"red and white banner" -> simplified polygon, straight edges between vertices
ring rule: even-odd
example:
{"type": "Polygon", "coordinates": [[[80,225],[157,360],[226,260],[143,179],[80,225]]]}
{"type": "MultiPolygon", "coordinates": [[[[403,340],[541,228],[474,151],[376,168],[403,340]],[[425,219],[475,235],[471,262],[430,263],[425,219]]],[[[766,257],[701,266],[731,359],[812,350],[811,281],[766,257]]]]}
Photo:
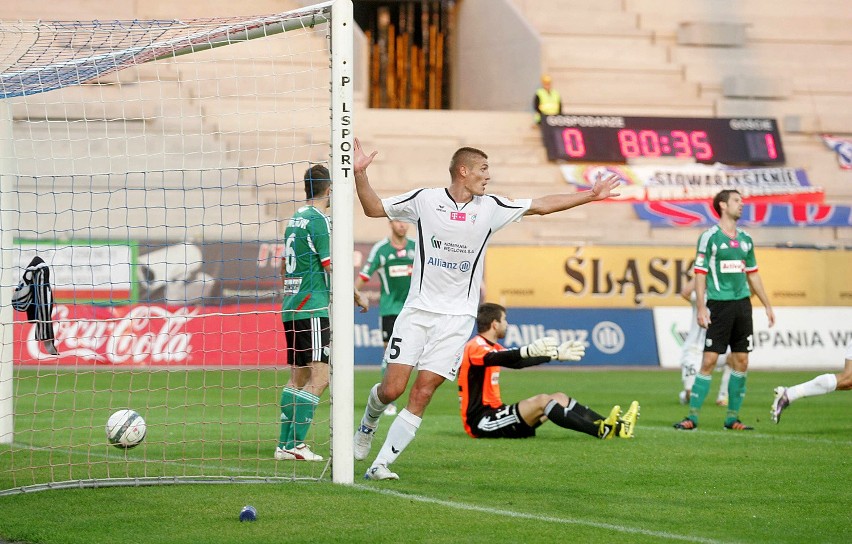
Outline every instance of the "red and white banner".
{"type": "Polygon", "coordinates": [[[852,139],[848,138],[840,138],[828,135],[822,135],[822,139],[826,146],[835,151],[840,168],[845,169],[852,169],[852,139]]]}
{"type": "Polygon", "coordinates": [[[804,170],[780,167],[760,168],[733,168],[721,165],[688,164],[681,166],[647,166],[639,165],[623,166],[601,165],[562,165],[561,170],[565,181],[580,188],[589,188],[600,175],[617,174],[623,182],[618,191],[621,195],[614,200],[637,202],[658,201],[710,201],[721,189],[737,189],[750,202],[775,203],[785,202],[808,203],[822,203],[824,199],[824,189],[812,186],[804,170]]]}
{"type": "Polygon", "coordinates": [[[136,305],[115,307],[57,304],[53,312],[55,344],[60,356],[49,355],[35,336],[34,324],[21,320],[25,315],[17,311],[14,329],[14,363],[24,365],[47,364],[71,365],[82,364],[125,366],[286,366],[285,340],[278,304],[269,304],[204,307],[171,307],[155,305],[136,305]]]}
{"type": "MultiPolygon", "coordinates": [[[[852,207],[843,205],[774,203],[755,202],[751,199],[743,207],[740,225],[747,227],[783,227],[826,226],[847,227],[852,226],[852,207]]],[[[637,217],[650,222],[652,227],[707,227],[718,223],[719,217],[709,202],[647,202],[633,204],[637,217]]]]}

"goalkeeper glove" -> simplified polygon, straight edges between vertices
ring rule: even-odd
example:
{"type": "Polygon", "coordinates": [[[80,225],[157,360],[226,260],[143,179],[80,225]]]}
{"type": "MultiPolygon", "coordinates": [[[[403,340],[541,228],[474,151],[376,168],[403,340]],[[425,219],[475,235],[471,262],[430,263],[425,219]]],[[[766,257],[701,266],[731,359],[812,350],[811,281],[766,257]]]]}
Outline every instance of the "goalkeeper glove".
{"type": "Polygon", "coordinates": [[[584,344],[578,341],[567,341],[558,346],[556,352],[556,356],[552,358],[564,361],[580,361],[585,354],[585,348],[584,344]]]}
{"type": "Polygon", "coordinates": [[[557,351],[558,343],[556,339],[551,337],[544,337],[520,348],[520,353],[522,358],[541,357],[549,357],[552,359],[557,356],[557,351]]]}

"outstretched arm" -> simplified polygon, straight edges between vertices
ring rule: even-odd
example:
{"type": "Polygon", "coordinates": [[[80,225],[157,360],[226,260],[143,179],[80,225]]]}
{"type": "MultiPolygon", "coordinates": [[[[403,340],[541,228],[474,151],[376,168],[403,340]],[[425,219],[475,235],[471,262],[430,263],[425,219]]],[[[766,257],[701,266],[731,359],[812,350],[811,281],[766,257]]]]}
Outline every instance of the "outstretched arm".
{"type": "Polygon", "coordinates": [[[366,170],[378,152],[374,150],[369,156],[364,153],[359,140],[355,137],[354,144],[354,174],[357,194],[365,214],[369,217],[387,217],[386,213],[382,204],[381,200],[371,186],[367,176],[366,170]]]}
{"type": "Polygon", "coordinates": [[[513,348],[500,351],[489,352],[483,358],[484,366],[498,366],[515,369],[521,369],[550,362],[552,359],[548,356],[542,356],[526,358],[522,358],[520,354],[519,348],[513,348]]]}
{"type": "Polygon", "coordinates": [[[569,209],[590,202],[602,200],[611,197],[619,196],[620,193],[613,192],[621,183],[620,177],[616,174],[610,174],[605,177],[599,176],[590,190],[569,194],[555,194],[533,199],[530,207],[525,215],[544,215],[569,209]]]}

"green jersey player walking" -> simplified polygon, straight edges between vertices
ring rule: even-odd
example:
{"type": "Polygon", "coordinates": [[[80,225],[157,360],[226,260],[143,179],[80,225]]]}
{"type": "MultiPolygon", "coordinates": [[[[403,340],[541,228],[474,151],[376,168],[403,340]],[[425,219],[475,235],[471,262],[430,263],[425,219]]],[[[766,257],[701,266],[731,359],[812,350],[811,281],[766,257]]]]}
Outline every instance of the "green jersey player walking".
{"type": "MultiPolygon", "coordinates": [[[[274,456],[278,460],[322,461],[323,457],[314,453],[304,441],[311,424],[316,406],[329,381],[329,298],[331,263],[330,242],[330,222],[324,211],[329,207],[331,182],[329,172],[324,166],[316,165],[305,171],[304,180],[306,202],[288,222],[284,235],[285,248],[281,266],[283,289],[282,316],[287,346],[287,359],[292,368],[290,376],[281,396],[281,426],[279,440],[274,456]]],[[[356,288],[354,301],[366,312],[367,304],[356,288]]]]}
{"type": "MultiPolygon", "coordinates": [[[[386,349],[392,333],[395,322],[402,309],[410,288],[415,248],[414,240],[407,239],[408,223],[392,220],[388,222],[391,229],[391,235],[373,246],[355,284],[358,289],[363,287],[374,273],[378,272],[381,286],[380,299],[380,316],[383,342],[386,349]]],[[[385,415],[395,415],[397,411],[395,403],[391,402],[385,409],[385,415]]],[[[382,376],[386,372],[387,362],[382,360],[382,376]]]]}
{"type": "Polygon", "coordinates": [[[697,429],[700,409],[710,389],[712,374],[719,356],[730,346],[732,370],[728,386],[729,405],[724,424],[725,429],[742,431],[754,429],[739,421],[739,413],[746,391],[746,377],[749,353],[752,349],[753,331],[751,293],[755,293],[764,306],[770,327],[774,325],[775,317],[760,277],[751,237],[736,226],[743,209],[743,198],[737,190],[723,190],[714,197],[713,206],[720,219],[718,224],[704,232],[699,238],[694,267],[698,325],[707,329],[701,369],[695,379],[689,400],[690,410],[688,416],[673,426],[681,431],[697,429]]]}

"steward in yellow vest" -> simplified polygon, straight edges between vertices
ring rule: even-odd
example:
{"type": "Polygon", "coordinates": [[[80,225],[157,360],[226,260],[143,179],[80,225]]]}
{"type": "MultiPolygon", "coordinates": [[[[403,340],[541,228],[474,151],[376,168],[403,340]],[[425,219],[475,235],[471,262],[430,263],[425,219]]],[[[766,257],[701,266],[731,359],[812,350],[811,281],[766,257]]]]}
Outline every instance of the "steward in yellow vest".
{"type": "Polygon", "coordinates": [[[560,115],[562,111],[561,97],[558,91],[550,89],[552,81],[550,76],[546,74],[541,77],[542,87],[537,90],[534,98],[535,120],[537,124],[541,123],[542,117],[549,115],[560,115]]]}

